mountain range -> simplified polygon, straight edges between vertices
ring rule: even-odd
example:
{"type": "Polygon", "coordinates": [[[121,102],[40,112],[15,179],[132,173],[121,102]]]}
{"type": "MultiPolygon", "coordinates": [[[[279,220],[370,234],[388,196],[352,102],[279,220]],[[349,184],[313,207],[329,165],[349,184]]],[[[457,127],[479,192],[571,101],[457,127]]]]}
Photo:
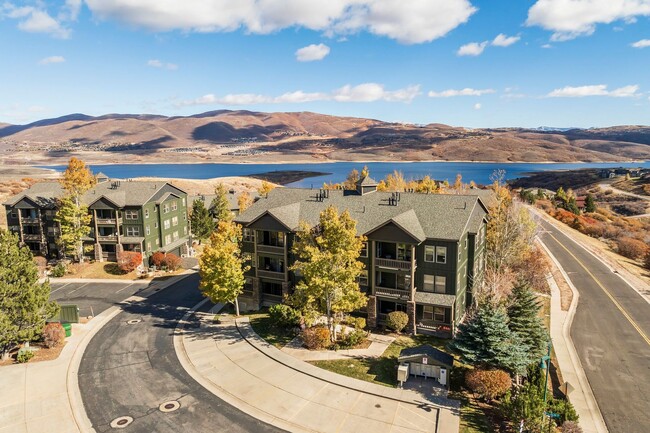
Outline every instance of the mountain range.
{"type": "Polygon", "coordinates": [[[543,127],[531,129],[521,128],[464,128],[435,123],[424,125],[385,122],[380,120],[326,115],[309,112],[285,112],[269,113],[246,111],[219,110],[188,116],[170,116],[139,114],[110,114],[99,116],[76,114],[41,120],[25,125],[0,124],[0,157],[6,164],[27,158],[45,161],[55,161],[75,153],[91,161],[116,160],[117,156],[131,155],[138,161],[149,160],[157,162],[184,154],[184,158],[197,161],[276,162],[287,160],[388,160],[513,161],[537,162],[618,161],[650,159],[650,126],[617,126],[605,128],[575,129],[543,127]]]}

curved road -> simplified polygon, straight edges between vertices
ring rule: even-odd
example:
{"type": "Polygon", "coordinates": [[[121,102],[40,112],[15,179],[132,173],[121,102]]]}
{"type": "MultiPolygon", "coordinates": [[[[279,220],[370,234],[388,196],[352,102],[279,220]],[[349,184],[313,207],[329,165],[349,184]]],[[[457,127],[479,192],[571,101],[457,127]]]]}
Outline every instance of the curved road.
{"type": "Polygon", "coordinates": [[[86,412],[97,432],[113,431],[109,423],[117,417],[129,416],[135,419],[124,431],[145,433],[210,432],[276,432],[281,431],[263,423],[217,398],[192,379],[181,366],[176,356],[173,345],[173,333],[177,323],[186,311],[202,299],[198,289],[198,274],[194,274],[141,302],[125,306],[123,311],[106,324],[93,338],[84,353],[79,372],[79,385],[86,412]],[[159,412],[158,406],[168,400],[179,400],[182,408],[170,413],[159,412]],[[140,323],[126,324],[131,319],[141,319],[140,323]]]}
{"type": "Polygon", "coordinates": [[[579,357],[606,424],[611,433],[645,433],[650,431],[650,304],[607,266],[598,260],[555,227],[542,219],[540,223],[544,231],[540,236],[544,243],[557,259],[579,292],[580,296],[570,333],[579,357]]]}

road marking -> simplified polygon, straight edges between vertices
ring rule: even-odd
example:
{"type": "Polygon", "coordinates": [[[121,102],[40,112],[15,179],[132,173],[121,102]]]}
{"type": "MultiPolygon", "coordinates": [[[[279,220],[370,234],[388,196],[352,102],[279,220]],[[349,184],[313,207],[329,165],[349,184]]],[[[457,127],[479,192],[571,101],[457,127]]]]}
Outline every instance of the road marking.
{"type": "Polygon", "coordinates": [[[115,293],[118,293],[134,285],[134,283],[132,283],[116,291],[115,293]]]}
{"type": "Polygon", "coordinates": [[[62,286],[56,289],[51,291],[50,293],[52,294],[66,287],[71,284],[73,283],[64,283],[62,286]]]}
{"type": "Polygon", "coordinates": [[[580,265],[597,284],[610,299],[618,309],[641,336],[650,347],[650,339],[630,316],[627,312],[613,296],[610,292],[574,254],[565,246],[552,234],[548,232],[548,235],[552,238],[580,265]]]}
{"type": "Polygon", "coordinates": [[[67,295],[69,295],[83,288],[89,284],[91,283],[86,283],[84,284],[83,284],[79,287],[69,292],[67,295]]]}

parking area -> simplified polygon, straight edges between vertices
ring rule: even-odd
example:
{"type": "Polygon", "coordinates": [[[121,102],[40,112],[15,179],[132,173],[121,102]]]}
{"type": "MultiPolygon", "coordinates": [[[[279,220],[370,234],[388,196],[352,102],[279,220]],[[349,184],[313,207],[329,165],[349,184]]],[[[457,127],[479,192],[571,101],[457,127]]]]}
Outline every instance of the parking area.
{"type": "Polygon", "coordinates": [[[140,291],[146,289],[150,283],[149,281],[136,282],[130,281],[75,282],[74,282],[54,281],[51,284],[51,298],[63,305],[74,304],[79,307],[79,317],[95,316],[109,308],[119,303],[140,291]]]}

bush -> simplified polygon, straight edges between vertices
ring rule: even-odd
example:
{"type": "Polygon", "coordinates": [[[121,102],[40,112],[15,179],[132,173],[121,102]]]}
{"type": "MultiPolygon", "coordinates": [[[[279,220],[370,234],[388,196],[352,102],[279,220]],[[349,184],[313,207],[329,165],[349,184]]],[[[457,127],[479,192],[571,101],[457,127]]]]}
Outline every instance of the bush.
{"type": "Polygon", "coordinates": [[[300,321],[300,316],[298,312],[288,305],[284,304],[277,304],[269,307],[269,317],[272,322],[275,326],[287,328],[293,327],[298,325],[300,321]]]}
{"type": "Polygon", "coordinates": [[[406,327],[408,323],[408,316],[405,312],[399,311],[395,311],[388,314],[386,322],[386,326],[391,329],[392,329],[398,333],[402,331],[406,327]]]}
{"type": "Polygon", "coordinates": [[[158,251],[153,254],[150,258],[150,265],[152,265],[159,269],[161,268],[164,262],[165,258],[165,254],[162,252],[158,251]]]}
{"type": "Polygon", "coordinates": [[[125,251],[118,253],[117,260],[117,264],[120,271],[124,273],[128,273],[134,271],[137,267],[141,265],[142,261],[142,255],[140,252],[125,251]]]}
{"type": "Polygon", "coordinates": [[[354,331],[350,332],[342,337],[341,341],[339,342],[341,347],[347,348],[351,348],[356,346],[362,342],[366,337],[366,332],[361,329],[355,329],[354,331]]]}
{"type": "Polygon", "coordinates": [[[53,277],[59,278],[65,276],[65,275],[67,271],[65,264],[60,262],[52,269],[50,275],[53,277]]]}
{"type": "Polygon", "coordinates": [[[577,422],[571,421],[566,421],[562,424],[560,429],[562,433],[583,433],[583,429],[579,426],[577,422]]]}
{"type": "Polygon", "coordinates": [[[618,240],[617,245],[618,253],[628,258],[635,260],[640,258],[644,256],[647,251],[647,247],[645,243],[639,240],[632,238],[628,237],[624,237],[618,240]]]}
{"type": "Polygon", "coordinates": [[[51,348],[56,347],[62,344],[65,338],[65,331],[61,323],[56,322],[52,322],[46,324],[43,331],[42,336],[44,344],[47,348],[51,348]]]}
{"type": "Polygon", "coordinates": [[[30,359],[34,357],[34,352],[29,348],[20,348],[17,354],[16,361],[19,363],[25,363],[29,361],[30,359]]]}
{"type": "Polygon", "coordinates": [[[355,330],[363,330],[367,327],[366,319],[362,317],[359,317],[355,318],[350,318],[351,320],[351,325],[354,326],[355,330]]]}
{"type": "Polygon", "coordinates": [[[316,350],[323,349],[329,347],[331,343],[330,336],[330,331],[326,327],[320,326],[316,326],[314,327],[305,329],[302,334],[302,338],[305,346],[306,347],[311,350],[316,350]]]}
{"type": "Polygon", "coordinates": [[[180,257],[172,253],[168,253],[167,255],[166,253],[164,260],[163,265],[167,267],[168,270],[174,271],[178,269],[180,267],[181,261],[180,257]]]}
{"type": "Polygon", "coordinates": [[[650,270],[650,246],[648,246],[647,251],[644,258],[644,265],[647,270],[650,270]]]}
{"type": "Polygon", "coordinates": [[[502,370],[495,369],[491,370],[474,369],[468,371],[465,376],[465,383],[469,389],[487,401],[503,396],[510,390],[512,383],[511,379],[508,373],[502,370]]]}
{"type": "Polygon", "coordinates": [[[558,422],[559,424],[563,424],[564,422],[569,421],[578,422],[579,417],[575,409],[570,401],[562,399],[550,399],[548,402],[549,411],[556,413],[560,415],[558,422]]]}

